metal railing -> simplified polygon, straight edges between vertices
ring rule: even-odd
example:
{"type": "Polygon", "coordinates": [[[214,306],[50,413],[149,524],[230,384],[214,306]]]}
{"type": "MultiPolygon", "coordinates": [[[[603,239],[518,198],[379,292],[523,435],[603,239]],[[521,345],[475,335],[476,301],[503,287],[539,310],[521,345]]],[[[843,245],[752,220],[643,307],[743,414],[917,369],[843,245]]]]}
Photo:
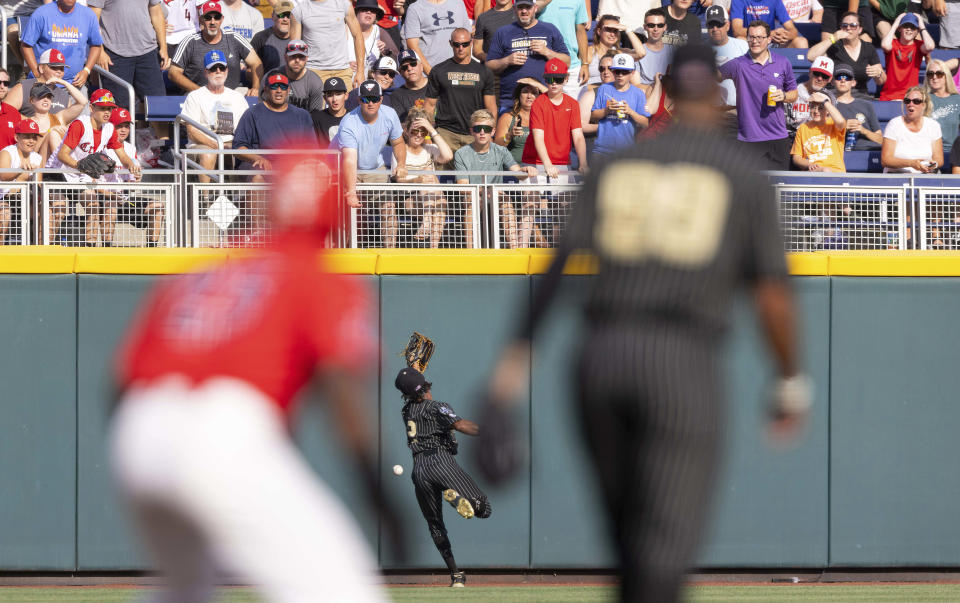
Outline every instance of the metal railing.
{"type": "Polygon", "coordinates": [[[0,187],[0,245],[16,245],[29,243],[31,213],[29,209],[29,193],[30,185],[26,183],[13,183],[9,184],[3,183],[0,187]]]}
{"type": "MultiPolygon", "coordinates": [[[[101,76],[106,78],[126,88],[128,94],[129,110],[131,116],[136,116],[135,106],[136,102],[135,90],[132,84],[102,68],[98,65],[94,65],[93,70],[101,76]]],[[[131,121],[130,130],[129,140],[136,141],[136,120],[131,121]]],[[[106,52],[103,48],[100,52],[106,52]]]]}

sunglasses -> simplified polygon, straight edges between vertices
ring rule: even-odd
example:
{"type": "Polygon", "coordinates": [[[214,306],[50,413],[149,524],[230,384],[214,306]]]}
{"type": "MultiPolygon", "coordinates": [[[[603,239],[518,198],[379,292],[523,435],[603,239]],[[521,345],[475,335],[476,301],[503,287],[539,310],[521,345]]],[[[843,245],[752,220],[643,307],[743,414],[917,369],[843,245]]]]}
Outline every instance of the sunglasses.
{"type": "Polygon", "coordinates": [[[222,19],[223,15],[219,13],[209,13],[204,15],[203,16],[203,20],[206,21],[214,20],[218,21],[222,19]]]}
{"type": "Polygon", "coordinates": [[[373,104],[377,103],[381,101],[381,97],[361,97],[360,99],[363,104],[373,104]]]}
{"type": "Polygon", "coordinates": [[[407,69],[414,67],[418,65],[418,61],[414,60],[410,60],[401,64],[399,67],[400,71],[404,71],[407,69]]]}
{"type": "Polygon", "coordinates": [[[830,79],[831,77],[832,76],[823,73],[817,72],[811,72],[811,77],[819,78],[824,79],[830,79]]]}
{"type": "Polygon", "coordinates": [[[565,82],[567,76],[546,76],[544,79],[547,84],[561,84],[565,82]]]}
{"type": "Polygon", "coordinates": [[[488,134],[493,132],[493,126],[489,125],[475,125],[470,129],[475,133],[488,133],[488,134]]]}
{"type": "Polygon", "coordinates": [[[425,129],[421,128],[416,128],[418,129],[411,129],[410,131],[410,135],[413,136],[419,136],[424,137],[427,135],[427,131],[425,129]]]}
{"type": "Polygon", "coordinates": [[[601,29],[603,33],[619,34],[620,30],[616,28],[609,27],[605,27],[601,29]]]}
{"type": "Polygon", "coordinates": [[[928,72],[927,77],[932,78],[946,77],[945,76],[945,72],[941,71],[932,71],[928,72]]]}
{"type": "Polygon", "coordinates": [[[726,22],[722,23],[714,22],[712,22],[707,24],[707,29],[722,28],[726,26],[726,22]]]}
{"type": "Polygon", "coordinates": [[[227,67],[223,65],[217,64],[218,65],[214,65],[207,70],[214,73],[222,72],[223,71],[227,71],[227,67]]]}
{"type": "Polygon", "coordinates": [[[646,23],[645,22],[644,27],[649,28],[663,28],[667,27],[665,22],[663,23],[646,23]]]}
{"type": "Polygon", "coordinates": [[[9,86],[10,82],[10,80],[0,80],[0,86],[9,86]]]}
{"type": "Polygon", "coordinates": [[[292,44],[287,46],[286,52],[288,53],[293,52],[306,53],[308,52],[308,48],[306,44],[292,44]]]}
{"type": "Polygon", "coordinates": [[[838,75],[833,78],[837,81],[851,81],[855,78],[846,74],[840,74],[842,75],[838,75]]]}
{"type": "Polygon", "coordinates": [[[466,48],[468,47],[473,43],[469,41],[463,42],[458,42],[452,41],[451,40],[450,45],[455,48],[466,48]]]}
{"type": "Polygon", "coordinates": [[[279,19],[289,18],[291,17],[291,13],[289,12],[286,12],[278,14],[275,16],[279,19]]]}
{"type": "Polygon", "coordinates": [[[393,78],[397,75],[395,72],[391,70],[381,70],[383,69],[375,71],[377,74],[383,76],[393,78]]]}
{"type": "Polygon", "coordinates": [[[633,70],[615,69],[611,69],[611,70],[615,76],[624,76],[629,75],[633,73],[633,70]]]}
{"type": "Polygon", "coordinates": [[[608,72],[613,70],[609,67],[605,66],[598,66],[598,69],[600,73],[608,72]]]}
{"type": "Polygon", "coordinates": [[[925,101],[923,99],[911,98],[906,98],[903,100],[904,104],[913,104],[920,105],[924,104],[925,101]]]}
{"type": "Polygon", "coordinates": [[[852,30],[856,29],[860,27],[859,23],[842,23],[841,25],[841,29],[848,30],[852,30]]]}
{"type": "Polygon", "coordinates": [[[280,83],[274,83],[267,86],[272,90],[286,90],[290,89],[288,84],[280,83]]]}

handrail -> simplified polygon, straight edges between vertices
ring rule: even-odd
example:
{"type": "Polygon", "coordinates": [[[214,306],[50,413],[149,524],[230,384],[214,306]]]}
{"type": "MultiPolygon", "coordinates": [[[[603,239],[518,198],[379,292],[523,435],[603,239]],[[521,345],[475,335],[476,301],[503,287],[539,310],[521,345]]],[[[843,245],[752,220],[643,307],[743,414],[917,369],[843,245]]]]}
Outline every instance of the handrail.
{"type": "MultiPolygon", "coordinates": [[[[106,76],[109,79],[125,87],[128,93],[129,109],[131,117],[130,137],[129,138],[132,144],[136,145],[136,132],[135,127],[136,119],[135,104],[136,100],[135,95],[135,91],[133,85],[119,77],[102,68],[98,65],[94,65],[94,70],[102,76],[106,76]]],[[[105,50],[100,51],[105,53],[105,50]]]]}

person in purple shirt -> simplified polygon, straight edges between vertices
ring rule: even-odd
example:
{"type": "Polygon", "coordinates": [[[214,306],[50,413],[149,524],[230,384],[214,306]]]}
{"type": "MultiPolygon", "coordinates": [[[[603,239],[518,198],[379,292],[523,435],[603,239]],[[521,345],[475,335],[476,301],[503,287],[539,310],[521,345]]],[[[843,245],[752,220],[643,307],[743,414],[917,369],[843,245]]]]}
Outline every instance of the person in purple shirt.
{"type": "Polygon", "coordinates": [[[755,20],[749,24],[747,31],[748,53],[740,57],[728,61],[719,67],[722,79],[732,79],[737,93],[738,139],[754,148],[763,161],[757,169],[784,170],[789,169],[790,142],[785,123],[785,105],[794,102],[798,95],[797,86],[789,59],[769,51],[770,37],[770,27],[765,21],[755,20]]]}
{"type": "Polygon", "coordinates": [[[809,47],[808,41],[800,35],[785,6],[783,0],[732,0],[729,13],[734,37],[745,39],[747,35],[746,26],[756,20],[764,21],[771,27],[771,39],[778,47],[805,48],[809,47]],[[778,22],[781,27],[775,27],[778,22]]]}

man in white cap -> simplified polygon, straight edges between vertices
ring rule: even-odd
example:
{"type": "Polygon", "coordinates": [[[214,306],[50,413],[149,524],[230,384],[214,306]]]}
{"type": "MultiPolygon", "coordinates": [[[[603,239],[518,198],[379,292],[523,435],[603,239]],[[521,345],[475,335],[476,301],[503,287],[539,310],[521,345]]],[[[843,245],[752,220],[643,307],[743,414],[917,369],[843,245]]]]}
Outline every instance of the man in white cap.
{"type": "Polygon", "coordinates": [[[304,41],[296,39],[288,42],[286,46],[285,57],[285,65],[266,73],[261,91],[261,97],[266,93],[266,81],[271,75],[279,73],[285,75],[289,81],[289,104],[305,109],[309,112],[322,110],[324,105],[323,98],[323,82],[318,75],[306,68],[308,53],[308,46],[304,41]]]}
{"type": "MultiPolygon", "coordinates": [[[[40,83],[46,83],[53,79],[64,79],[67,66],[64,54],[54,47],[45,51],[40,55],[38,66],[39,77],[25,79],[13,86],[9,91],[3,102],[17,108],[23,116],[31,118],[34,114],[34,107],[29,103],[30,93],[33,86],[40,83]]],[[[55,114],[71,105],[71,96],[64,87],[51,84],[54,94],[50,112],[55,114]]]]}
{"type": "Polygon", "coordinates": [[[646,127],[649,122],[649,112],[645,109],[646,97],[642,90],[630,84],[630,79],[635,71],[635,63],[633,57],[625,53],[619,53],[614,57],[610,68],[614,75],[614,81],[602,84],[597,90],[591,113],[591,120],[599,124],[594,150],[594,157],[601,158],[614,156],[633,145],[638,130],[646,127]]]}
{"type": "Polygon", "coordinates": [[[809,106],[809,100],[811,95],[826,88],[830,83],[833,77],[834,67],[834,61],[826,56],[820,56],[815,59],[810,69],[810,80],[798,84],[797,90],[798,94],[797,99],[786,107],[787,111],[786,117],[788,129],[792,137],[801,124],[810,119],[809,106]]]}
{"type": "MultiPolygon", "coordinates": [[[[368,72],[366,79],[376,81],[380,87],[382,94],[382,102],[383,106],[391,107],[391,97],[396,76],[398,72],[398,67],[396,61],[387,55],[377,60],[373,67],[368,72]]],[[[354,88],[347,97],[346,107],[348,111],[352,111],[360,105],[360,100],[361,92],[359,88],[354,88]]]]}

